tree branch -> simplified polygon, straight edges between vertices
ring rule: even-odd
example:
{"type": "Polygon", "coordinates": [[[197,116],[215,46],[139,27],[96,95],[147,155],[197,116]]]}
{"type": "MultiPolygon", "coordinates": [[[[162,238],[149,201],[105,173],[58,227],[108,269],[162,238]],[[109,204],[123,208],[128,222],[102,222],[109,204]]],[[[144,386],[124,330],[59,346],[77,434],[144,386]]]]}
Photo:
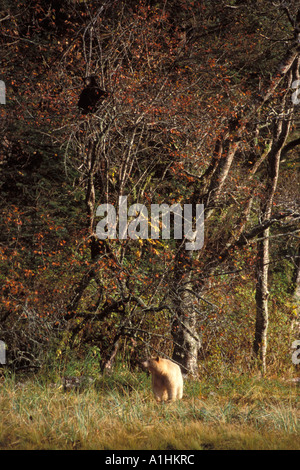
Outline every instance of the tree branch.
{"type": "Polygon", "coordinates": [[[298,138],[294,140],[285,145],[281,153],[281,160],[285,157],[288,152],[293,149],[299,145],[300,145],[300,138],[298,138]]]}

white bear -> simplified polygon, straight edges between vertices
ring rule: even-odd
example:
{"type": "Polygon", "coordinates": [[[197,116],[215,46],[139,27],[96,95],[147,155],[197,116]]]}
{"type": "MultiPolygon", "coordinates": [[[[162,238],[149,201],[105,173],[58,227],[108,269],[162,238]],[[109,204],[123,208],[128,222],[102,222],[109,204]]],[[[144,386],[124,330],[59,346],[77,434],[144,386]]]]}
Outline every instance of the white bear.
{"type": "Polygon", "coordinates": [[[180,366],[167,359],[157,357],[155,358],[151,358],[142,363],[142,366],[152,374],[152,386],[154,395],[157,401],[174,401],[177,399],[181,399],[183,394],[183,379],[180,366]]]}

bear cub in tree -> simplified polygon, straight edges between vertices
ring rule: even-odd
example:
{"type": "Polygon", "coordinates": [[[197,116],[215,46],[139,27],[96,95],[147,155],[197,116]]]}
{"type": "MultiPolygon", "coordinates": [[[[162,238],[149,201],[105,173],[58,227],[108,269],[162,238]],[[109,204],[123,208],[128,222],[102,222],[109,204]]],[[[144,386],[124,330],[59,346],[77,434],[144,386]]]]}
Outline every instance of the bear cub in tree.
{"type": "Polygon", "coordinates": [[[167,359],[158,357],[154,358],[151,358],[142,363],[142,366],[152,374],[152,387],[154,395],[157,401],[174,401],[177,399],[181,399],[183,394],[183,379],[180,367],[173,362],[167,359]]]}

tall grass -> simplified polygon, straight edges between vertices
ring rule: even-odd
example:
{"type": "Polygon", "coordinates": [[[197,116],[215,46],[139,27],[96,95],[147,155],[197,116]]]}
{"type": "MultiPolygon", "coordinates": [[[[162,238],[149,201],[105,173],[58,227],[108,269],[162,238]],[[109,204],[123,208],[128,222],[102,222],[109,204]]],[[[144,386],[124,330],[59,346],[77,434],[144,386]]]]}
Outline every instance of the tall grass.
{"type": "Polygon", "coordinates": [[[60,381],[51,382],[37,376],[22,381],[14,376],[1,378],[0,399],[0,449],[156,449],[160,450],[167,449],[195,450],[202,449],[300,449],[299,406],[299,398],[297,388],[286,383],[251,377],[231,377],[216,385],[213,380],[186,381],[184,399],[174,403],[157,404],[152,397],[150,379],[143,373],[132,374],[127,370],[120,370],[109,376],[97,377],[80,391],[65,392],[60,381]]]}

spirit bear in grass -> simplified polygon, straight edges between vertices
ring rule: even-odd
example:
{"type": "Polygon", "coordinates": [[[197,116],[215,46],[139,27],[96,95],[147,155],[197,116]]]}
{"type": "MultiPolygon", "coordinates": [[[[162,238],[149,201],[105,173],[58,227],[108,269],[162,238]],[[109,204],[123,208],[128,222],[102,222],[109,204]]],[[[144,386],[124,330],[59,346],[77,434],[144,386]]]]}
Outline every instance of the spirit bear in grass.
{"type": "Polygon", "coordinates": [[[183,379],[180,367],[172,361],[158,357],[154,358],[151,358],[142,363],[142,366],[152,374],[152,386],[154,395],[157,401],[174,401],[177,399],[181,399],[183,394],[183,379]]]}

